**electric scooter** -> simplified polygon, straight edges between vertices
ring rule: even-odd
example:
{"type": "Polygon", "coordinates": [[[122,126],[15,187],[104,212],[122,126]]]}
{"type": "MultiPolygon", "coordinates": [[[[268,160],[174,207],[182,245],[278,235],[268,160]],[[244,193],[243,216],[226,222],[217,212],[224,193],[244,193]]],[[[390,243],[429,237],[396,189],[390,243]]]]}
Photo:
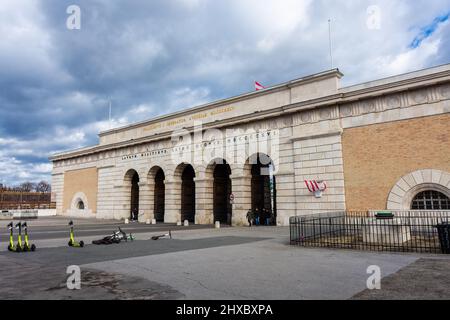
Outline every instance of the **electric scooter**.
{"type": "Polygon", "coordinates": [[[68,244],[69,246],[74,247],[84,247],[84,242],[82,241],[78,241],[80,242],[75,241],[73,227],[73,221],[71,220],[68,225],[70,226],[70,238],[68,244]]]}
{"type": "Polygon", "coordinates": [[[30,246],[29,239],[27,228],[27,223],[25,222],[20,226],[24,229],[25,233],[24,238],[24,242],[23,251],[30,251],[34,252],[36,249],[36,248],[35,244],[31,244],[30,246]]]}
{"type": "Polygon", "coordinates": [[[22,228],[21,230],[22,225],[20,221],[15,225],[15,228],[19,230],[18,233],[18,237],[16,247],[16,252],[19,252],[24,251],[24,248],[22,240],[22,228]]]}
{"type": "Polygon", "coordinates": [[[118,230],[119,235],[118,235],[120,240],[125,240],[127,242],[128,240],[133,241],[134,239],[133,235],[131,233],[127,235],[120,227],[118,227],[119,231],[118,230]]]}
{"type": "Polygon", "coordinates": [[[13,232],[14,228],[13,226],[13,222],[10,222],[7,226],[10,231],[9,243],[8,248],[9,251],[18,252],[22,251],[20,250],[21,248],[16,247],[16,245],[14,243],[13,232]]]}
{"type": "Polygon", "coordinates": [[[172,238],[170,229],[169,232],[165,234],[154,236],[151,237],[152,240],[157,240],[161,238],[169,237],[171,240],[172,238]]]}

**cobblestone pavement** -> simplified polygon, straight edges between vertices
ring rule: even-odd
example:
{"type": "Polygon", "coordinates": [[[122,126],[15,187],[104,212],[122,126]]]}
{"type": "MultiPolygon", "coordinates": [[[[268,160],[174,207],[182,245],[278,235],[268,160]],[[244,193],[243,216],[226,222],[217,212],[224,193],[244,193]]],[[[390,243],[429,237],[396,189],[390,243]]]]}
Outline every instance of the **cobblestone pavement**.
{"type": "Polygon", "coordinates": [[[364,290],[353,297],[353,299],[399,299],[403,300],[412,299],[426,300],[430,299],[434,300],[441,299],[450,300],[450,259],[438,259],[422,258],[396,272],[382,279],[381,284],[381,290],[364,290]]]}
{"type": "Polygon", "coordinates": [[[0,252],[0,299],[346,299],[435,298],[448,299],[449,257],[441,255],[404,254],[289,247],[289,228],[256,227],[255,228],[185,229],[173,233],[173,239],[148,240],[153,233],[141,233],[138,241],[104,246],[88,245],[84,248],[69,248],[59,239],[48,248],[43,247],[32,253],[0,252]],[[381,291],[366,291],[367,269],[371,264],[380,266],[383,278],[381,291]],[[67,276],[66,271],[68,265],[79,265],[82,273],[81,290],[68,290],[65,285],[67,276]]]}

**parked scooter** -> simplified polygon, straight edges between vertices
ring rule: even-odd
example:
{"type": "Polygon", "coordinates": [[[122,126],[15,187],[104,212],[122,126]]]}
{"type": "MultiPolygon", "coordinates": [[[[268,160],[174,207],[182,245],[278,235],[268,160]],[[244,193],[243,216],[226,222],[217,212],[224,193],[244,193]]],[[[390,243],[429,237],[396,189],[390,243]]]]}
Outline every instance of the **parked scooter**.
{"type": "Polygon", "coordinates": [[[10,231],[10,233],[8,249],[10,251],[16,252],[20,252],[21,251],[21,247],[17,247],[14,243],[14,239],[13,234],[14,229],[13,222],[10,222],[7,226],[10,231]]]}
{"type": "Polygon", "coordinates": [[[25,221],[21,226],[24,230],[25,234],[24,236],[24,240],[23,251],[30,251],[34,252],[36,249],[36,248],[35,244],[31,244],[30,246],[29,239],[27,228],[27,224],[25,221]]]}
{"type": "Polygon", "coordinates": [[[23,251],[24,248],[22,240],[22,225],[20,221],[15,225],[16,230],[17,228],[18,230],[18,237],[16,247],[16,252],[19,252],[23,251]]]}
{"type": "Polygon", "coordinates": [[[68,225],[70,226],[70,238],[68,244],[69,246],[74,247],[84,247],[84,242],[82,241],[78,241],[80,242],[75,241],[73,227],[73,221],[71,220],[68,225]]]}

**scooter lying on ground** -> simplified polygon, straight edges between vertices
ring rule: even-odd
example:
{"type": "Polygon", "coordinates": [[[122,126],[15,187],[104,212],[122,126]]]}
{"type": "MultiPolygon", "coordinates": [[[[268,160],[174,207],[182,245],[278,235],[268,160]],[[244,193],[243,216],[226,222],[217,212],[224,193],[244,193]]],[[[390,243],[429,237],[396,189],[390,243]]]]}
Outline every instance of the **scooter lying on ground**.
{"type": "Polygon", "coordinates": [[[118,231],[115,231],[112,235],[104,237],[104,238],[97,240],[92,241],[93,244],[98,244],[96,245],[104,244],[108,245],[109,244],[120,243],[121,241],[125,241],[127,242],[128,240],[133,241],[134,239],[133,235],[131,233],[128,235],[119,227],[118,226],[118,231]]]}
{"type": "Polygon", "coordinates": [[[171,240],[172,238],[170,229],[169,232],[165,234],[154,236],[151,237],[152,240],[157,240],[161,238],[169,237],[171,240]]]}
{"type": "Polygon", "coordinates": [[[80,242],[75,241],[73,227],[73,221],[71,220],[68,225],[70,226],[70,238],[68,244],[69,246],[74,247],[84,247],[84,242],[82,241],[78,241],[80,242]]]}
{"type": "Polygon", "coordinates": [[[17,252],[21,252],[21,246],[19,246],[19,247],[14,244],[13,229],[14,229],[13,222],[10,222],[7,226],[10,232],[9,241],[8,250],[11,251],[17,252]]]}
{"type": "Polygon", "coordinates": [[[25,221],[21,226],[24,230],[25,231],[24,240],[23,251],[33,251],[33,253],[36,249],[35,243],[30,245],[29,240],[27,223],[25,221]]]}

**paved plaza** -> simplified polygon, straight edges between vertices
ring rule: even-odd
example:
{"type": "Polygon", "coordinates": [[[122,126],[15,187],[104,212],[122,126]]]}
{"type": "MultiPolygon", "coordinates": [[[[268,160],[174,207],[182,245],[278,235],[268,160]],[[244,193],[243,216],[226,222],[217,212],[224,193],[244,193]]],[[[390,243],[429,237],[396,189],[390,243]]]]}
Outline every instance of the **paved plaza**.
{"type": "MultiPolygon", "coordinates": [[[[159,225],[151,226],[139,224],[120,225],[135,232],[136,241],[104,246],[88,245],[84,248],[71,248],[67,246],[67,238],[55,238],[55,234],[67,229],[65,218],[49,218],[29,222],[32,241],[38,245],[38,251],[31,253],[14,253],[5,251],[6,244],[3,231],[0,257],[2,285],[0,291],[0,299],[240,299],[364,299],[417,298],[424,297],[442,299],[450,297],[447,281],[450,259],[443,255],[425,255],[303,248],[289,246],[289,229],[284,227],[247,227],[214,229],[210,227],[178,227],[171,225],[159,225]],[[70,265],[79,265],[82,272],[81,290],[67,290],[66,285],[66,268],[70,265]],[[366,290],[367,267],[371,265],[379,265],[383,277],[381,290],[366,290]],[[150,236],[164,232],[172,230],[173,239],[150,240],[150,236]],[[35,242],[33,230],[40,233],[35,242]]],[[[77,237],[88,243],[112,232],[118,223],[113,221],[86,221],[76,220],[77,237]]]]}

